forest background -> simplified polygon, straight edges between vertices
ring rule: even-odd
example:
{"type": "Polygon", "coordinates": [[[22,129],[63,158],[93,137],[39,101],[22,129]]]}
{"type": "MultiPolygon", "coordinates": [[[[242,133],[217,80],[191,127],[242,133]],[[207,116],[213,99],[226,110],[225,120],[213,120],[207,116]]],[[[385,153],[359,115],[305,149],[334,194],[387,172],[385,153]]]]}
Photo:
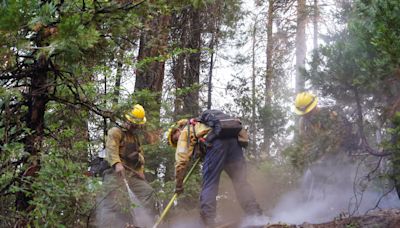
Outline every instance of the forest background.
{"type": "MultiPolygon", "coordinates": [[[[135,103],[140,103],[145,107],[148,121],[145,150],[147,178],[158,192],[161,202],[166,200],[173,194],[174,151],[165,144],[164,133],[173,122],[181,118],[196,116],[205,109],[221,109],[240,118],[249,130],[251,142],[245,152],[249,165],[251,183],[263,183],[255,188],[265,211],[271,211],[285,193],[297,188],[306,166],[296,155],[293,138],[297,135],[297,120],[292,111],[292,101],[298,92],[310,90],[319,96],[321,105],[335,106],[351,123],[359,145],[358,152],[350,155],[355,162],[363,165],[368,172],[356,184],[362,191],[366,185],[394,190],[399,180],[400,84],[400,3],[396,0],[285,0],[258,0],[254,2],[235,0],[150,0],[146,1],[110,0],[2,0],[0,4],[0,158],[0,227],[7,227],[29,223],[35,226],[86,226],[95,208],[95,196],[100,182],[95,178],[85,176],[90,162],[104,146],[107,129],[120,121],[121,114],[135,103]]],[[[171,215],[196,207],[201,175],[194,175],[171,215]]],[[[222,186],[219,200],[221,207],[228,205],[236,198],[222,186]]]]}

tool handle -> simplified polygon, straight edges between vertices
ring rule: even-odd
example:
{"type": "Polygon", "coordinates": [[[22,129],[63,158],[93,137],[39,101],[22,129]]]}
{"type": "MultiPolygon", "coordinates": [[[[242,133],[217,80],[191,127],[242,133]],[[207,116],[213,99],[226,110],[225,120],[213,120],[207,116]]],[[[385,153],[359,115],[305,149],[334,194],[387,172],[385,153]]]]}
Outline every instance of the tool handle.
{"type": "MultiPolygon", "coordinates": [[[[161,222],[165,216],[166,215],[173,204],[178,195],[176,192],[171,199],[168,204],[165,208],[157,221],[154,225],[153,228],[156,228],[161,222]]],[[[183,181],[183,184],[185,184],[193,172],[198,163],[199,163],[200,159],[199,157],[194,163],[193,165],[186,176],[183,181]]]]}

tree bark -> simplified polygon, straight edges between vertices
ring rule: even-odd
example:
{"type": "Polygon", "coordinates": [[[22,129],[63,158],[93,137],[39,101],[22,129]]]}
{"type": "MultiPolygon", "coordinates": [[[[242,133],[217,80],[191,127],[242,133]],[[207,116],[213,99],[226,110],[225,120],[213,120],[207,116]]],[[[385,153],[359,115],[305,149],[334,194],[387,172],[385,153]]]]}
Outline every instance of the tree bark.
{"type": "MultiPolygon", "coordinates": [[[[201,38],[202,28],[199,9],[192,8],[189,13],[190,17],[189,34],[189,39],[188,48],[195,50],[197,51],[188,55],[186,62],[185,82],[184,86],[187,87],[192,86],[199,83],[200,67],[200,58],[201,54],[200,50],[201,46],[201,38]]],[[[185,96],[184,101],[185,112],[193,116],[197,116],[200,110],[199,107],[199,88],[194,88],[196,89],[191,90],[187,96],[185,96]]]]}
{"type": "MultiPolygon", "coordinates": [[[[168,36],[169,32],[170,19],[170,15],[157,15],[152,19],[145,20],[145,27],[142,32],[140,38],[138,61],[144,64],[142,67],[137,68],[136,72],[135,91],[138,91],[146,89],[157,94],[156,99],[157,107],[147,107],[155,110],[149,110],[157,113],[154,118],[156,123],[158,123],[161,106],[161,96],[164,77],[165,61],[165,57],[167,49],[168,36]],[[149,63],[145,63],[149,60],[149,63]]],[[[138,101],[144,104],[146,101],[138,101]]]]}
{"type": "Polygon", "coordinates": [[[250,126],[251,141],[250,148],[251,154],[256,158],[258,157],[256,139],[256,132],[257,134],[256,127],[256,102],[257,104],[256,97],[256,68],[255,64],[256,52],[255,53],[257,40],[256,41],[257,25],[257,16],[254,21],[253,29],[252,34],[252,104],[251,108],[252,110],[250,126]]]}
{"type": "Polygon", "coordinates": [[[212,106],[212,83],[213,73],[214,55],[214,40],[216,35],[214,31],[212,33],[212,37],[210,43],[209,48],[211,51],[210,61],[209,72],[208,89],[207,109],[210,110],[212,106]]]}
{"type": "Polygon", "coordinates": [[[306,5],[306,1],[304,0],[298,0],[297,3],[298,3],[297,8],[297,20],[296,43],[296,89],[295,87],[296,93],[298,93],[304,91],[305,87],[305,80],[302,74],[301,73],[301,68],[302,70],[305,66],[306,53],[307,49],[306,44],[306,35],[305,33],[307,17],[306,5]]]}
{"type": "MultiPolygon", "coordinates": [[[[297,27],[295,44],[296,46],[296,62],[295,69],[296,67],[295,82],[295,93],[297,94],[305,90],[305,81],[304,77],[300,71],[305,68],[306,48],[306,34],[305,34],[307,14],[306,9],[306,0],[297,0],[297,27]]],[[[295,121],[295,127],[294,138],[297,139],[298,137],[298,133],[300,124],[299,123],[300,119],[297,117],[295,121]]]]}
{"type": "Polygon", "coordinates": [[[314,11],[313,14],[313,49],[316,50],[317,50],[318,46],[318,27],[319,13],[318,0],[314,0],[313,11],[314,11]]]}
{"type": "MultiPolygon", "coordinates": [[[[25,139],[24,143],[25,145],[25,151],[29,154],[27,160],[29,163],[28,167],[21,176],[20,186],[28,192],[31,188],[31,184],[33,180],[28,180],[32,177],[35,177],[40,169],[40,151],[41,151],[44,134],[45,124],[44,119],[48,98],[47,67],[46,60],[39,60],[37,69],[34,69],[32,74],[30,87],[27,96],[28,114],[27,112],[26,121],[27,127],[29,128],[30,132],[25,139]]],[[[21,191],[16,193],[16,209],[19,211],[29,211],[29,201],[33,199],[33,196],[29,195],[25,192],[21,191]]]]}
{"type": "Polygon", "coordinates": [[[267,156],[271,155],[270,154],[271,133],[271,118],[270,113],[271,115],[272,91],[272,84],[271,86],[273,75],[273,26],[274,0],[269,0],[267,24],[267,47],[266,54],[267,58],[266,63],[265,91],[265,103],[264,105],[267,110],[268,108],[268,116],[264,122],[264,142],[263,149],[267,156]]]}

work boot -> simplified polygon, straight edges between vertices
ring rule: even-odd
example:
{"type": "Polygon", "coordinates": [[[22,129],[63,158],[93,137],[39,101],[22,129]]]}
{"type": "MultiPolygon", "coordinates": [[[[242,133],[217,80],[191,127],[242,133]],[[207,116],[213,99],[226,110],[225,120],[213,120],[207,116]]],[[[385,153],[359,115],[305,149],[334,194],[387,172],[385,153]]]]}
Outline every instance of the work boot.
{"type": "Polygon", "coordinates": [[[214,228],[216,227],[215,220],[214,218],[210,218],[206,216],[201,213],[200,215],[201,219],[202,224],[203,223],[202,225],[207,228],[214,228]]]}

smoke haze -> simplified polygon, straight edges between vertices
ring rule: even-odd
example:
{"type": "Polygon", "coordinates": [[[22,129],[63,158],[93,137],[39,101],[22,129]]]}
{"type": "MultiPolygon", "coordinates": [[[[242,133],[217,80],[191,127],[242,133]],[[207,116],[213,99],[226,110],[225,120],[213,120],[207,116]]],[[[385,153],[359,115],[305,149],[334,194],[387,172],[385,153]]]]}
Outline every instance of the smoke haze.
{"type": "Polygon", "coordinates": [[[320,223],[329,221],[342,215],[360,215],[365,213],[370,210],[374,209],[379,202],[378,208],[392,208],[400,206],[400,202],[394,190],[390,192],[390,184],[386,181],[376,182],[368,181],[363,177],[367,177],[367,171],[364,166],[356,164],[346,163],[339,163],[336,159],[332,158],[321,163],[312,165],[304,174],[299,183],[299,188],[284,195],[271,213],[271,222],[283,222],[293,224],[300,224],[304,222],[315,223],[320,223]],[[384,198],[385,193],[388,193],[384,198]]]}

